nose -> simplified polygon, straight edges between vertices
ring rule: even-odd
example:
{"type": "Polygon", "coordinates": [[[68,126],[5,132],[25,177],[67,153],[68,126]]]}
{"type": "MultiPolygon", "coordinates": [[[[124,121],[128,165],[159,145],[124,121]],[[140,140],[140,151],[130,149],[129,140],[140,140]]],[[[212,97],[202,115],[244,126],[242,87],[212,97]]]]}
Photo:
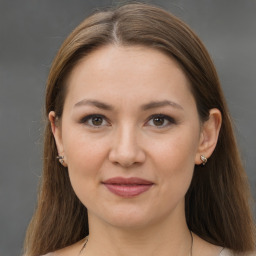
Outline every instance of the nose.
{"type": "Polygon", "coordinates": [[[142,147],[142,145],[139,145],[138,139],[139,135],[136,131],[136,127],[129,127],[127,126],[116,130],[112,142],[111,149],[109,155],[109,159],[112,163],[117,164],[123,167],[127,168],[132,166],[136,164],[142,164],[145,160],[146,156],[145,152],[142,147]]]}

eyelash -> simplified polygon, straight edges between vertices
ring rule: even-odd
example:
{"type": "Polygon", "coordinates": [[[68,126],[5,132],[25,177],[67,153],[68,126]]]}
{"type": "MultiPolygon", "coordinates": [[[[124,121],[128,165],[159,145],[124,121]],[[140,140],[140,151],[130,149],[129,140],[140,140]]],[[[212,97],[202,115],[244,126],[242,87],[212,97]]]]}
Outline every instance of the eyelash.
{"type": "Polygon", "coordinates": [[[108,123],[109,123],[104,115],[98,114],[90,114],[92,115],[88,115],[84,117],[80,120],[80,123],[82,123],[94,128],[100,128],[101,126],[102,125],[97,126],[92,124],[88,124],[91,118],[92,121],[92,118],[102,118],[102,120],[108,123]]]}
{"type": "MultiPolygon", "coordinates": [[[[101,128],[102,126],[106,126],[106,125],[98,125],[89,124],[90,119],[92,122],[92,118],[102,118],[103,122],[107,122],[107,126],[111,126],[109,124],[109,123],[108,119],[103,115],[99,114],[92,114],[84,117],[80,120],[80,123],[85,124],[93,128],[101,128]]],[[[167,115],[163,114],[153,114],[147,119],[146,124],[147,124],[152,120],[155,118],[159,118],[163,119],[169,123],[162,126],[152,125],[153,126],[159,129],[167,127],[171,125],[172,124],[176,124],[176,123],[175,119],[167,115]]]]}
{"type": "Polygon", "coordinates": [[[154,114],[149,117],[147,122],[145,123],[149,123],[149,121],[153,120],[155,118],[159,118],[163,119],[169,123],[167,124],[166,124],[163,126],[153,126],[159,129],[167,127],[171,125],[172,124],[176,124],[176,123],[175,119],[167,115],[163,114],[154,114]]]}

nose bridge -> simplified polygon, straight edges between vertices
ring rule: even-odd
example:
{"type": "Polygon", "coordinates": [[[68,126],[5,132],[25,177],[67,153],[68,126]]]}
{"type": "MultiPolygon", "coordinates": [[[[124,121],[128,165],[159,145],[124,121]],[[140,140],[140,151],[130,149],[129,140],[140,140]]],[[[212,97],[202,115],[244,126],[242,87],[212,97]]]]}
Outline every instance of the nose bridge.
{"type": "Polygon", "coordinates": [[[114,146],[116,151],[120,154],[127,157],[129,156],[131,157],[137,150],[138,143],[137,138],[137,134],[136,127],[130,124],[122,124],[117,130],[117,132],[115,140],[115,144],[114,146]]]}
{"type": "Polygon", "coordinates": [[[125,123],[127,124],[123,124],[116,128],[114,135],[110,155],[109,157],[112,162],[118,163],[123,166],[129,166],[135,163],[140,163],[144,161],[145,159],[145,155],[141,146],[139,142],[139,131],[138,127],[130,123],[125,123]]]}

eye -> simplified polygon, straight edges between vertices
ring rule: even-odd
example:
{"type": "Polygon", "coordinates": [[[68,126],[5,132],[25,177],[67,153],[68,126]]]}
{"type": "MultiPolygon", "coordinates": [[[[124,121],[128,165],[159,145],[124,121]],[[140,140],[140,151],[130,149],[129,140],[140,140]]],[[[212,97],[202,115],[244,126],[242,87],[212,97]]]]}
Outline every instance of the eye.
{"type": "Polygon", "coordinates": [[[163,128],[168,126],[172,124],[175,124],[175,120],[171,117],[167,115],[161,114],[156,114],[151,116],[150,115],[149,122],[148,120],[147,125],[154,126],[158,128],[163,128]]]}
{"type": "Polygon", "coordinates": [[[109,124],[105,117],[103,115],[97,114],[92,114],[94,115],[89,115],[84,117],[80,122],[92,127],[97,128],[104,126],[108,126],[109,124]]]}

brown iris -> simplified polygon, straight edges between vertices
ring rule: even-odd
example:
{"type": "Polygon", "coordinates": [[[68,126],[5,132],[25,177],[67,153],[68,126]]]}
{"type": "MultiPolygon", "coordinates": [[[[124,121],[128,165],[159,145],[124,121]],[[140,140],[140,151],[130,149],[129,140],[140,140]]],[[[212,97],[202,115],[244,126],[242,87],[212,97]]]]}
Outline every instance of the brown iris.
{"type": "Polygon", "coordinates": [[[92,117],[92,124],[96,126],[98,126],[102,125],[103,121],[103,118],[98,116],[94,117],[92,117]]]}
{"type": "Polygon", "coordinates": [[[165,119],[162,117],[154,117],[153,120],[154,125],[158,126],[162,126],[164,123],[165,119]]]}

